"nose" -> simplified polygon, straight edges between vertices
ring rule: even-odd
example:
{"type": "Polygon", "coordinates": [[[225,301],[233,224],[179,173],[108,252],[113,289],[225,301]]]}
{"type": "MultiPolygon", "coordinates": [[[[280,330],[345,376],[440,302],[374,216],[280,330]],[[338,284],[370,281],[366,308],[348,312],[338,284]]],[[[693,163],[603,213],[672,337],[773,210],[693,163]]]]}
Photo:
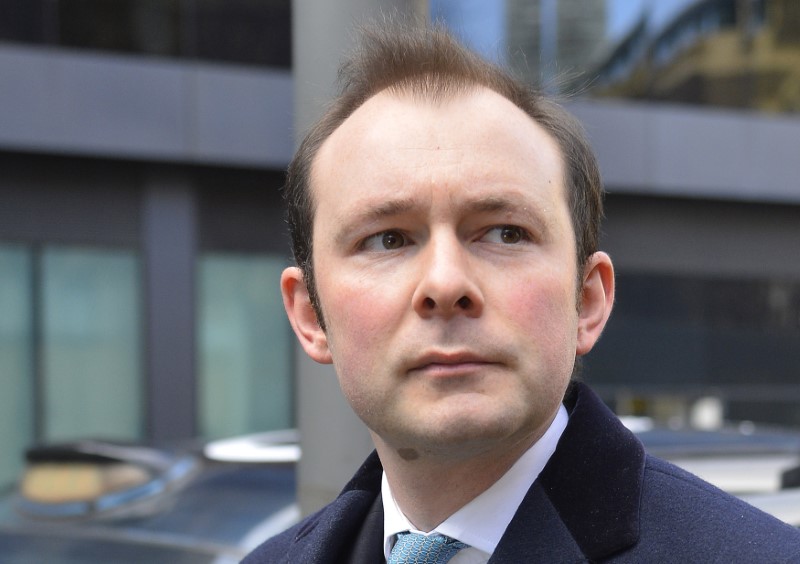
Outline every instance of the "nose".
{"type": "Polygon", "coordinates": [[[477,280],[477,273],[471,264],[467,249],[454,237],[431,238],[422,254],[421,273],[419,281],[412,298],[414,310],[423,318],[441,317],[448,318],[458,315],[464,315],[468,317],[477,317],[481,315],[484,305],[484,298],[477,280]]]}

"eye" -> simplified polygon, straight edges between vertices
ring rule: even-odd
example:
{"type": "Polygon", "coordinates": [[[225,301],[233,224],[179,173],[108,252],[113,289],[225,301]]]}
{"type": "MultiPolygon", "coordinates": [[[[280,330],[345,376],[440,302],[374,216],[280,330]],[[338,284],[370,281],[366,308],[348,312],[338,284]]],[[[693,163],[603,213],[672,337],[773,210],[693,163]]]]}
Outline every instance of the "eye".
{"type": "Polygon", "coordinates": [[[406,246],[408,242],[405,235],[398,231],[391,230],[375,234],[365,240],[362,246],[364,250],[376,251],[385,250],[396,250],[406,246]]]}
{"type": "Polygon", "coordinates": [[[501,228],[500,229],[500,237],[503,242],[507,244],[513,244],[517,243],[522,240],[523,236],[521,229],[517,227],[506,226],[501,228]]]}
{"type": "Polygon", "coordinates": [[[401,248],[405,245],[405,237],[401,233],[393,231],[389,231],[381,234],[380,236],[382,245],[385,249],[390,250],[401,248]]]}
{"type": "Polygon", "coordinates": [[[521,227],[510,225],[504,225],[492,228],[484,235],[483,239],[492,242],[501,243],[507,245],[514,245],[529,239],[526,232],[521,227]]]}

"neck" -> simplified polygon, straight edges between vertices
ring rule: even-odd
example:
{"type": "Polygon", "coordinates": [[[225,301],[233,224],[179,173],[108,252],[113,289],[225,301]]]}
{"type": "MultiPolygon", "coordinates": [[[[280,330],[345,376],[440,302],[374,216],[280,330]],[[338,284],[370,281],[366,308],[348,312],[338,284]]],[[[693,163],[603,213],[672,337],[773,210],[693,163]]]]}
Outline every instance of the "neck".
{"type": "Polygon", "coordinates": [[[391,487],[394,498],[402,512],[418,530],[429,532],[497,482],[539,437],[529,437],[498,453],[494,450],[470,455],[466,457],[444,456],[429,454],[411,459],[401,450],[395,450],[373,434],[376,447],[391,487]]]}

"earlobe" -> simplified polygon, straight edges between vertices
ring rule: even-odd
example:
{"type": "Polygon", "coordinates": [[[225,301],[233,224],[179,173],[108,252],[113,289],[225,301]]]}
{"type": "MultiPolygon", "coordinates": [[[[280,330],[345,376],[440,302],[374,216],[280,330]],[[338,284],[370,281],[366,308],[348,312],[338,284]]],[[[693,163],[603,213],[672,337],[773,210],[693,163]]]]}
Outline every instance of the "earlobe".
{"type": "Polygon", "coordinates": [[[314,361],[324,364],[330,364],[332,360],[325,332],[321,328],[311,302],[308,290],[301,270],[296,267],[289,267],[284,270],[281,277],[281,290],[285,309],[291,325],[301,345],[305,351],[314,361]]]}
{"type": "Polygon", "coordinates": [[[613,266],[609,256],[602,252],[596,252],[590,257],[584,270],[583,285],[581,292],[581,309],[579,313],[576,354],[583,355],[589,352],[600,337],[612,310],[614,298],[615,286],[613,266]]]}

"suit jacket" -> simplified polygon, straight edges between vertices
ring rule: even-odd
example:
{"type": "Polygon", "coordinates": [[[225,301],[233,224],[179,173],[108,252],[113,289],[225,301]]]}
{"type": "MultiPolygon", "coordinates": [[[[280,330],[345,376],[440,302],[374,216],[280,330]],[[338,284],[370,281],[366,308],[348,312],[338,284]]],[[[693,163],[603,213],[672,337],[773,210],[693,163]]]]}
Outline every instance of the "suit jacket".
{"type": "MultiPolygon", "coordinates": [[[[607,562],[622,563],[726,563],[759,564],[800,561],[800,531],[785,524],[668,463],[647,455],[638,439],[626,429],[587,386],[574,383],[564,402],[570,414],[569,422],[551,459],[529,490],[491,558],[490,564],[607,562]]],[[[265,542],[244,560],[244,564],[269,563],[302,564],[383,563],[383,513],[380,495],[382,467],[374,451],[335,501],[283,533],[265,542]]]]}

